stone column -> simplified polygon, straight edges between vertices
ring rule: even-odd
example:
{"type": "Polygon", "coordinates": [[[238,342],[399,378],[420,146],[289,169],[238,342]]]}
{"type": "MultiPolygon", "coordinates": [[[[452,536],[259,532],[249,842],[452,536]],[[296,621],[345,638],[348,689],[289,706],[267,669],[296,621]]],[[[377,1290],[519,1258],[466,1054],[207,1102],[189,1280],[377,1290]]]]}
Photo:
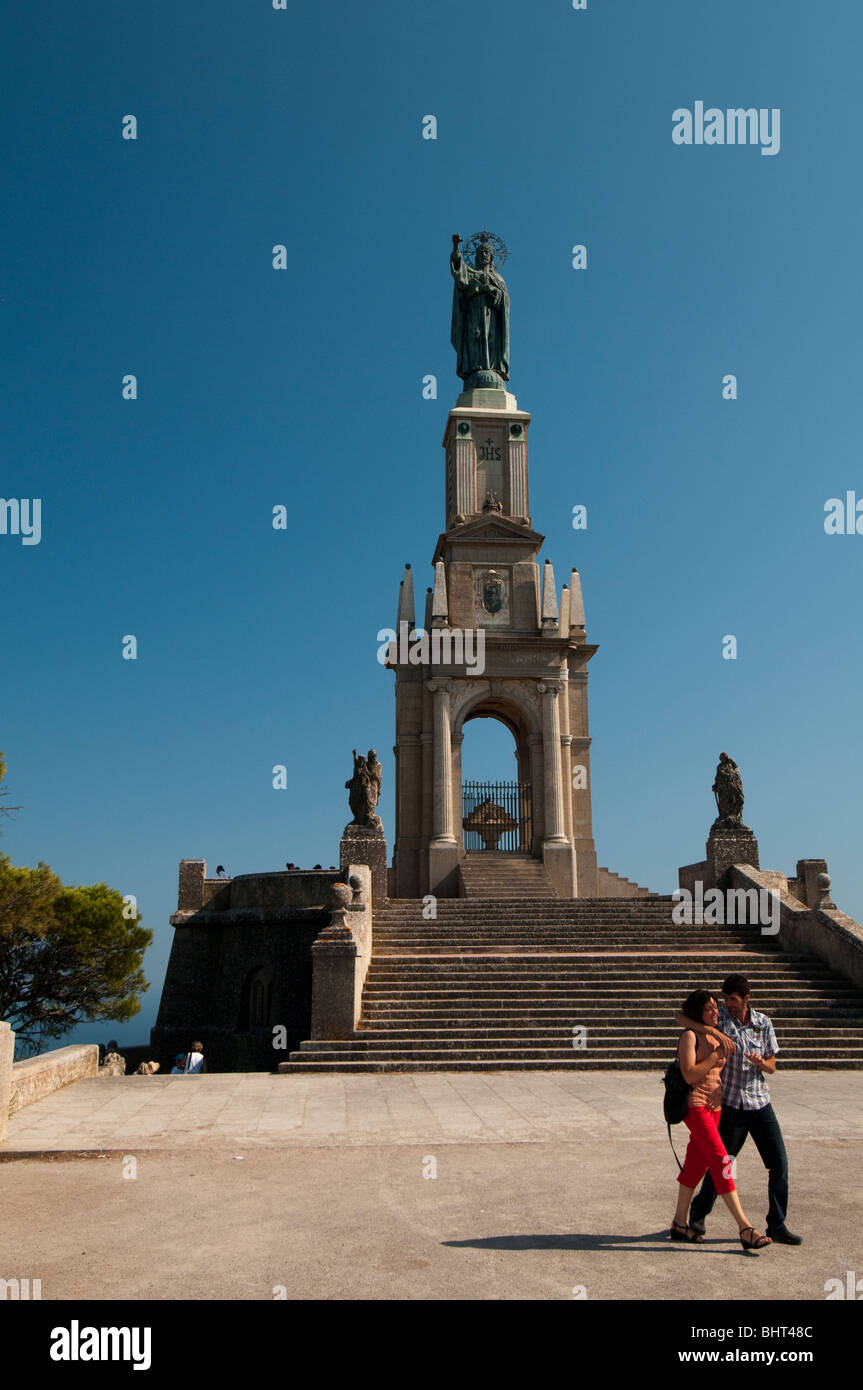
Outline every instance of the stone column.
{"type": "Polygon", "coordinates": [[[398,732],[394,752],[396,764],[395,793],[395,814],[396,834],[393,859],[395,875],[395,897],[420,897],[420,853],[423,830],[423,811],[421,800],[423,751],[419,734],[398,732]]]}
{"type": "Polygon", "coordinates": [[[451,682],[436,679],[429,682],[429,690],[434,696],[434,778],[433,801],[433,839],[437,841],[454,841],[452,803],[452,756],[450,710],[451,682]]]}
{"type": "Polygon", "coordinates": [[[574,837],[571,772],[571,757],[570,750],[573,740],[571,735],[564,733],[561,737],[561,747],[566,752],[562,754],[564,768],[568,771],[563,775],[570,780],[563,781],[565,831],[567,838],[573,841],[574,837]]]}
{"type": "Polygon", "coordinates": [[[542,745],[542,735],[535,733],[528,736],[529,749],[532,814],[532,826],[533,848],[536,853],[544,838],[545,825],[544,806],[544,787],[542,745]]]}
{"type": "Polygon", "coordinates": [[[542,700],[543,734],[543,762],[545,793],[545,832],[542,848],[542,856],[548,877],[554,891],[560,898],[571,898],[577,895],[574,849],[565,832],[561,737],[558,697],[565,687],[562,680],[539,682],[537,688],[542,700]]]}
{"type": "Polygon", "coordinates": [[[462,843],[461,827],[462,811],[462,747],[464,736],[463,731],[456,734],[451,733],[452,758],[451,756],[452,809],[454,836],[457,842],[462,843]]]}
{"type": "Polygon", "coordinates": [[[556,681],[538,683],[538,690],[542,698],[543,736],[543,755],[545,790],[545,840],[566,841],[563,806],[560,729],[558,698],[564,683],[556,681]]]}
{"type": "MultiPolygon", "coordinates": [[[[531,767],[530,750],[525,744],[519,744],[516,749],[517,779],[520,787],[525,786],[530,787],[531,781],[531,767]]],[[[520,830],[519,845],[519,850],[528,852],[532,851],[532,844],[525,840],[522,832],[520,830]]],[[[531,815],[532,813],[532,788],[530,792],[531,800],[531,815]]],[[[522,805],[521,810],[524,816],[524,806],[522,805]]]]}
{"type": "Polygon", "coordinates": [[[451,702],[452,682],[441,679],[434,679],[428,682],[428,688],[434,699],[433,736],[433,833],[429,848],[429,892],[444,897],[456,897],[459,892],[459,845],[454,832],[451,720],[451,702]]]}

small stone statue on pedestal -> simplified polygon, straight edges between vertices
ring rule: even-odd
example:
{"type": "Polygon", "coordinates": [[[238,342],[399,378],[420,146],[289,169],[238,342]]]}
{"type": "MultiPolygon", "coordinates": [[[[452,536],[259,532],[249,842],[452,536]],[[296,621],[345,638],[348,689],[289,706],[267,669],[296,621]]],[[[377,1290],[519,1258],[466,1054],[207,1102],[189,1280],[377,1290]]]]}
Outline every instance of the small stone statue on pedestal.
{"type": "Polygon", "coordinates": [[[722,752],[718,763],[715,781],[712,788],[715,796],[719,814],[713,826],[714,830],[743,828],[742,813],[744,798],[741,776],[736,762],[726,753],[722,752]]]}
{"type": "Polygon", "coordinates": [[[354,818],[345,828],[340,846],[340,867],[344,869],[353,865],[364,864],[370,868],[372,877],[372,895],[375,902],[382,902],[387,897],[387,848],[381,819],[375,811],[381,792],[382,768],[374,749],[370,749],[367,756],[359,755],[353,749],[354,768],[352,778],[344,784],[349,793],[349,805],[354,818]]]}
{"type": "Polygon", "coordinates": [[[375,812],[381,790],[382,770],[374,749],[369,750],[367,759],[361,754],[358,758],[355,748],[353,752],[354,769],[352,778],[344,784],[349,791],[349,805],[354,817],[352,824],[382,828],[382,822],[375,812]]]}
{"type": "Polygon", "coordinates": [[[707,876],[713,880],[711,887],[719,884],[728,868],[735,863],[745,863],[759,868],[758,842],[751,829],[742,822],[744,796],[741,776],[736,762],[726,753],[722,751],[717,768],[713,789],[719,814],[710,829],[707,845],[707,876]]]}

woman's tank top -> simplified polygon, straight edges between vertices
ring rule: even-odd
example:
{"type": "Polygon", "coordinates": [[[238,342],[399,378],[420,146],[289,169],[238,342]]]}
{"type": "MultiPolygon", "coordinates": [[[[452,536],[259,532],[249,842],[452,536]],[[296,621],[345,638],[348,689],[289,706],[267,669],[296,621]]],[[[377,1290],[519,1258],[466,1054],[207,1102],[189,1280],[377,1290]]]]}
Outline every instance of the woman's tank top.
{"type": "MultiPolygon", "coordinates": [[[[726,1061],[724,1055],[718,1064],[710,1069],[704,1077],[690,1090],[689,1107],[719,1109],[722,1104],[722,1088],[721,1073],[726,1061]]],[[[715,1049],[715,1045],[704,1035],[696,1033],[696,1051],[695,1060],[696,1064],[704,1061],[715,1049]]]]}

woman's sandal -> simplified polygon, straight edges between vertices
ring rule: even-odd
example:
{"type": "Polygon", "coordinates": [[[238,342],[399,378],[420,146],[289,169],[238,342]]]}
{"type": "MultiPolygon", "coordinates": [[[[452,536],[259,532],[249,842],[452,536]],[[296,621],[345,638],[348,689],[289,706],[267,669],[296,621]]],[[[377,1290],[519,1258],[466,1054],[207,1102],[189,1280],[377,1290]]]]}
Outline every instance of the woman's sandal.
{"type": "Polygon", "coordinates": [[[739,1237],[741,1244],[745,1250],[759,1249],[764,1248],[772,1243],[771,1238],[756,1231],[754,1227],[748,1226],[739,1231],[739,1237]],[[748,1242],[744,1240],[744,1232],[752,1232],[753,1239],[748,1242]]]}
{"type": "Polygon", "coordinates": [[[685,1241],[693,1243],[704,1243],[704,1236],[689,1226],[673,1220],[671,1227],[670,1236],[672,1240],[681,1241],[685,1241]]]}

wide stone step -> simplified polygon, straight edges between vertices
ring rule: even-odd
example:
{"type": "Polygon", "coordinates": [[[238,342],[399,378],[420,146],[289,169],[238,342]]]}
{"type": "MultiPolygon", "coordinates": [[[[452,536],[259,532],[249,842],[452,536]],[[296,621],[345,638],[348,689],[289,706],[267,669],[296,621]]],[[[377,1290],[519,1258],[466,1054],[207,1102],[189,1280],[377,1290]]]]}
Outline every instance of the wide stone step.
{"type": "Polygon", "coordinates": [[[672,922],[675,905],[660,903],[650,900],[631,900],[631,906],[623,908],[616,906],[608,909],[601,906],[579,909],[566,899],[533,897],[528,905],[518,894],[508,903],[506,899],[496,899],[494,905],[462,899],[454,900],[437,899],[434,908],[435,915],[430,914],[428,905],[421,901],[412,906],[395,909],[380,907],[374,909],[374,921],[383,923],[395,921],[459,921],[472,922],[510,916],[514,918],[536,916],[556,920],[606,923],[612,921],[672,922]]]}
{"type": "MultiPolygon", "coordinates": [[[[536,977],[516,973],[502,976],[465,975],[446,977],[375,977],[367,982],[365,991],[368,998],[379,997],[383,992],[418,995],[453,991],[459,995],[494,992],[499,987],[508,989],[508,997],[521,988],[541,991],[551,989],[574,993],[586,994],[595,989],[602,989],[602,999],[634,992],[636,999],[645,999],[659,990],[664,997],[675,997],[679,1002],[705,979],[712,980],[711,971],[699,971],[680,975],[650,976],[645,973],[627,980],[595,973],[578,973],[536,977]]],[[[833,986],[833,982],[815,980],[810,983],[786,979],[753,981],[753,991],[762,1003],[768,994],[789,997],[803,991],[805,997],[831,998],[839,994],[863,1005],[859,992],[850,987],[833,986]]]]}
{"type": "Polygon", "coordinates": [[[736,933],[762,934],[766,940],[772,940],[776,933],[762,932],[760,925],[745,922],[676,924],[665,921],[654,923],[622,922],[618,919],[605,923],[595,922],[575,923],[536,916],[522,919],[501,919],[478,922],[440,922],[416,921],[375,924],[375,935],[387,938],[394,935],[429,937],[441,936],[445,939],[459,936],[532,934],[537,932],[582,937],[594,936],[606,938],[616,935],[640,937],[657,935],[665,937],[731,936],[736,933]]]}
{"type": "MultiPolygon", "coordinates": [[[[467,1059],[450,1056],[438,1060],[398,1057],[391,1060],[367,1057],[335,1060],[327,1053],[312,1055],[293,1053],[288,1062],[279,1064],[278,1073],[327,1071],[337,1073],[434,1071],[441,1072],[497,1071],[502,1072],[539,1070],[548,1071],[651,1071],[661,1074],[668,1061],[667,1056],[648,1058],[629,1058],[606,1060],[574,1055],[558,1059],[518,1058],[497,1058],[467,1059]]],[[[849,1070],[863,1069],[862,1060],[800,1060],[787,1063],[786,1070],[849,1070]]]]}
{"type": "Polygon", "coordinates": [[[425,943],[434,946],[456,945],[460,948],[477,943],[541,943],[555,940],[572,943],[580,948],[589,943],[595,943],[598,950],[613,948],[629,943],[631,949],[639,949],[645,945],[664,943],[668,950],[683,945],[713,944],[714,948],[737,942],[750,941],[767,950],[781,949],[775,934],[764,933],[756,926],[705,927],[690,929],[606,929],[577,930],[570,927],[538,924],[489,927],[473,929],[438,928],[433,930],[421,927],[376,930],[373,938],[376,951],[388,943],[420,947],[425,943]]]}
{"type": "MultiPolygon", "coordinates": [[[[635,973],[618,972],[602,968],[602,962],[582,963],[570,956],[557,962],[553,957],[534,956],[537,968],[532,970],[530,959],[525,960],[522,968],[496,969],[499,958],[492,956],[471,957],[462,968],[446,972],[436,972],[410,964],[405,966],[402,974],[396,966],[379,975],[373,964],[366,979],[380,983],[398,980],[427,984],[439,981],[457,983],[472,979],[493,983],[497,980],[534,978],[541,981],[576,982],[582,981],[586,984],[601,980],[650,989],[667,979],[669,988],[679,988],[680,984],[693,980],[693,987],[701,983],[701,978],[725,973],[729,956],[722,955],[723,964],[713,965],[693,956],[692,962],[677,959],[655,965],[646,957],[642,958],[642,969],[635,973]]],[[[753,990],[775,983],[784,985],[809,984],[831,989],[836,982],[828,976],[814,975],[810,978],[787,974],[757,973],[748,957],[737,957],[733,960],[745,961],[753,990]]],[[[849,983],[845,988],[854,989],[849,983]]]]}
{"type": "Polygon", "coordinates": [[[417,931],[377,932],[373,938],[375,955],[392,949],[422,951],[430,947],[459,951],[477,946],[509,946],[516,951],[526,945],[543,946],[561,943],[566,949],[633,952],[649,947],[661,947],[670,953],[680,949],[737,949],[741,946],[754,946],[768,954],[780,953],[781,949],[775,936],[762,934],[757,928],[704,929],[690,932],[671,931],[629,932],[616,930],[612,932],[577,932],[559,928],[521,927],[510,930],[452,931],[417,931]]]}
{"type": "MultiPolygon", "coordinates": [[[[407,1028],[402,1022],[391,1026],[359,1027],[360,1041],[420,1042],[430,1040],[480,1040],[517,1042],[525,1047],[535,1041],[565,1040],[573,1046],[573,1027],[569,1021],[558,1023],[511,1023],[508,1028],[493,1024],[472,1027],[465,1023],[450,1023],[448,1027],[426,1027],[417,1024],[407,1028]]],[[[785,1026],[782,1030],[782,1057],[787,1049],[817,1042],[820,1048],[830,1048],[833,1044],[848,1047],[863,1047],[863,1030],[829,1027],[792,1030],[785,1026]]],[[[646,1043],[660,1042],[673,1048],[678,1036],[678,1030],[646,1025],[635,1030],[630,1027],[611,1027],[598,1022],[588,1024],[582,1020],[581,1027],[585,1027],[591,1040],[611,1042],[639,1037],[646,1043]]]]}
{"type": "MultiPolygon", "coordinates": [[[[619,962],[622,967],[642,960],[645,947],[614,949],[592,943],[581,948],[570,942],[536,942],[537,948],[554,958],[577,957],[580,964],[594,956],[598,962],[619,962]]],[[[390,960],[397,961],[404,968],[407,962],[440,962],[440,955],[444,957],[444,965],[470,958],[463,949],[442,943],[436,951],[430,951],[425,947],[401,948],[398,952],[389,946],[373,951],[372,960],[373,965],[386,965],[390,960]]],[[[679,957],[687,963],[694,959],[721,960],[729,952],[738,952],[749,944],[745,939],[741,941],[719,942],[707,941],[698,946],[694,943],[684,946],[663,944],[657,948],[663,959],[672,963],[679,957]]],[[[763,957],[765,968],[794,967],[801,968],[801,961],[782,952],[765,951],[758,945],[757,954],[763,957]]],[[[523,957],[523,947],[502,941],[495,951],[516,961],[523,957]]],[[[812,969],[831,969],[824,962],[812,962],[812,969]]],[[[804,962],[802,968],[809,970],[809,962],[804,962]]]]}
{"type": "Polygon", "coordinates": [[[409,922],[375,925],[374,937],[385,940],[397,937],[408,939],[467,939],[480,937],[551,936],[605,940],[620,938],[637,940],[657,938],[666,939],[733,938],[736,934],[757,936],[768,942],[775,941],[777,933],[762,930],[760,924],[742,923],[713,924],[631,923],[616,921],[607,924],[558,922],[537,918],[510,921],[502,920],[473,923],[458,922],[448,923],[409,922]]]}
{"type": "MultiPolygon", "coordinates": [[[[540,1022],[515,1022],[505,1027],[494,1024],[487,1026],[454,1022],[445,1027],[430,1027],[414,1024],[408,1028],[402,1022],[387,1026],[363,1027],[359,1029],[362,1040],[399,1039],[413,1040],[461,1038],[517,1039],[520,1043],[531,1039],[543,1040],[553,1035],[571,1037],[570,1019],[564,1021],[544,1024],[540,1022]]],[[[782,1029],[782,1049],[784,1055],[785,1045],[804,1044],[816,1034],[820,1046],[836,1043],[863,1044],[863,1028],[833,1026],[793,1028],[786,1024],[782,1029]]],[[[599,1021],[591,1022],[589,1030],[591,1037],[612,1040],[639,1036],[648,1041],[670,1042],[673,1047],[680,1030],[649,1022],[639,1026],[612,1025],[599,1021]]]]}
{"type": "Polygon", "coordinates": [[[424,944],[420,948],[410,945],[394,946],[387,944],[385,948],[373,952],[372,961],[376,963],[389,958],[407,964],[424,959],[447,958],[455,955],[469,959],[491,959],[510,956],[527,958],[554,958],[570,956],[581,960],[592,957],[610,960],[650,960],[655,966],[658,962],[679,960],[687,962],[709,956],[745,960],[750,963],[758,958],[768,962],[781,957],[781,953],[766,951],[758,944],[745,940],[725,943],[707,942],[700,945],[658,942],[640,945],[629,941],[613,943],[593,942],[580,943],[569,940],[558,941],[508,942],[470,942],[460,946],[424,944]]]}
{"type": "MultiPolygon", "coordinates": [[[[512,1040],[449,1038],[413,1039],[399,1042],[396,1050],[391,1038],[359,1038],[349,1041],[330,1040],[301,1043],[300,1053],[312,1052],[369,1051],[376,1055],[403,1052],[409,1054],[435,1055],[453,1052],[522,1056],[528,1052],[538,1056],[568,1056],[571,1051],[587,1051],[596,1056],[615,1056],[656,1055],[661,1051],[664,1056],[673,1056],[673,1043],[654,1040],[644,1043],[632,1038],[602,1038],[591,1036],[585,1048],[574,1048],[571,1040],[552,1039],[547,1037],[512,1040]]],[[[833,1059],[863,1058],[863,1039],[855,1044],[840,1042],[822,1046],[811,1046],[802,1042],[783,1047],[783,1059],[826,1057],[833,1059]]]]}
{"type": "MultiPolygon", "coordinates": [[[[439,1029],[451,1032],[453,1028],[475,1029],[494,1028],[506,1034],[516,1028],[553,1028],[569,1033],[573,1026],[579,1025],[595,1031],[608,1031],[615,1026],[637,1036],[652,1036],[655,1027],[664,1035],[671,1033],[677,1038],[680,1030],[674,1022],[674,1010],[662,1011],[645,1020],[643,1015],[612,1011],[612,1016],[593,1013],[574,1005],[550,1010],[538,1008],[453,1010],[412,1008],[362,1011],[358,1031],[398,1029],[411,1032],[426,1029],[439,1029]]],[[[830,1028],[847,1030],[853,1038],[863,1039],[863,1015],[829,1012],[818,1016],[798,1015],[808,1035],[816,1031],[820,1036],[830,1028]]],[[[774,1027],[781,1046],[790,1033],[791,1021],[775,1011],[774,1027]]]]}
{"type": "MultiPolygon", "coordinates": [[[[618,981],[647,989],[667,978],[676,987],[693,976],[721,972],[727,953],[662,958],[586,956],[580,957],[571,953],[560,953],[551,956],[517,957],[488,956],[460,957],[443,963],[433,958],[410,961],[372,959],[366,980],[382,981],[395,978],[429,983],[437,980],[459,982],[469,979],[493,983],[498,980],[535,978],[550,981],[618,981]]],[[[823,967],[812,972],[786,966],[780,959],[769,961],[756,957],[747,961],[747,976],[753,988],[772,983],[804,986],[809,983],[823,987],[855,989],[853,984],[835,977],[823,967]]]]}
{"type": "Polygon", "coordinates": [[[383,924],[405,921],[472,923],[505,919],[511,916],[514,920],[536,918],[543,920],[568,921],[576,925],[583,923],[607,924],[614,921],[654,923],[665,922],[675,924],[670,909],[640,906],[629,911],[602,912],[598,908],[587,912],[575,912],[565,901],[558,899],[549,900],[533,899],[528,907],[519,897],[509,907],[506,900],[496,900],[493,908],[460,900],[460,906],[448,909],[442,900],[437,900],[436,916],[431,916],[423,904],[417,904],[415,909],[392,912],[386,909],[376,909],[373,922],[383,924]]]}
{"type": "MultiPolygon", "coordinates": [[[[670,896],[652,896],[648,898],[597,898],[563,899],[552,892],[537,898],[537,902],[577,915],[593,912],[608,914],[638,911],[645,913],[672,912],[679,904],[670,896]]],[[[435,899],[438,912],[452,912],[461,910],[471,912],[483,910],[484,904],[471,899],[439,896],[435,899]]],[[[424,898],[399,900],[388,899],[378,903],[374,911],[381,913],[416,912],[424,907],[424,898]]],[[[728,899],[737,903],[742,899],[728,899]]]]}
{"type": "MultiPolygon", "coordinates": [[[[577,983],[550,982],[546,984],[518,980],[490,981],[485,985],[466,982],[435,986],[416,983],[366,985],[363,997],[371,1003],[397,999],[421,999],[429,1003],[450,998],[464,1003],[496,996],[508,1002],[520,997],[526,1001],[544,996],[586,1001],[593,996],[599,1002],[628,1001],[633,1005],[656,998],[656,991],[623,989],[619,983],[600,980],[577,983]]],[[[767,999],[776,1005],[793,1001],[827,1003],[837,999],[859,1006],[857,992],[820,990],[814,987],[772,985],[758,991],[759,998],[768,1014],[767,999]]],[[[657,1001],[663,1005],[673,1001],[678,1008],[682,1000],[682,992],[686,987],[682,985],[680,991],[663,993],[657,1001]]]]}
{"type": "MultiPolygon", "coordinates": [[[[605,995],[631,993],[638,998],[652,996],[658,989],[665,995],[678,995],[682,988],[686,993],[700,985],[700,977],[709,977],[713,972],[703,969],[698,971],[649,975],[644,972],[632,977],[609,975],[602,972],[563,972],[559,974],[535,976],[529,973],[509,972],[505,974],[457,973],[444,977],[409,975],[386,978],[367,977],[365,992],[371,997],[381,992],[394,990],[420,992],[450,990],[460,993],[494,991],[498,989],[518,990],[523,988],[548,989],[585,993],[597,989],[605,995]]],[[[833,981],[814,979],[808,982],[787,977],[751,980],[753,996],[763,999],[765,993],[785,995],[816,992],[819,997],[831,997],[835,994],[860,999],[860,992],[851,985],[834,985],[833,981]]]]}
{"type": "MultiPolygon", "coordinates": [[[[449,1015],[440,1013],[372,1015],[362,1015],[357,1030],[359,1036],[406,1034],[417,1038],[438,1033],[452,1037],[458,1032],[497,1035],[509,1037],[550,1032],[571,1038],[574,1027],[583,1027],[590,1035],[618,1037],[606,1020],[588,1015],[578,1009],[558,1014],[520,1013],[511,1016],[508,1012],[449,1015]]],[[[833,1015],[820,1025],[813,1019],[804,1036],[821,1048],[837,1040],[831,1029],[836,1030],[849,1045],[863,1043],[863,1020],[833,1015]]],[[[675,1043],[680,1032],[673,1023],[657,1029],[639,1019],[623,1017],[617,1020],[620,1035],[649,1039],[656,1037],[672,1038],[675,1043]]],[[[776,1031],[783,1052],[787,1040],[799,1040],[800,1034],[790,1032],[788,1024],[777,1022],[776,1031]]]]}
{"type": "MultiPolygon", "coordinates": [[[[649,1021],[673,1020],[680,1006],[680,998],[675,996],[633,1004],[613,999],[598,1003],[587,996],[579,998],[554,996],[520,1002],[512,999],[497,1002],[488,996],[475,998],[474,1005],[467,1011],[472,1019],[477,1015],[507,1017],[550,1015],[568,1019],[576,1008],[580,1016],[610,1020],[643,1018],[649,1021]]],[[[765,1010],[773,1020],[792,1024],[797,1017],[811,1020],[827,1016],[834,1020],[839,1016],[850,1024],[863,1023],[863,1010],[856,1001],[832,1000],[807,1002],[771,1000],[771,1007],[765,1010]]],[[[458,1018],[464,1001],[460,1000],[394,997],[378,1002],[373,1008],[363,1009],[363,1016],[375,1016],[437,1014],[458,1018]]]]}

